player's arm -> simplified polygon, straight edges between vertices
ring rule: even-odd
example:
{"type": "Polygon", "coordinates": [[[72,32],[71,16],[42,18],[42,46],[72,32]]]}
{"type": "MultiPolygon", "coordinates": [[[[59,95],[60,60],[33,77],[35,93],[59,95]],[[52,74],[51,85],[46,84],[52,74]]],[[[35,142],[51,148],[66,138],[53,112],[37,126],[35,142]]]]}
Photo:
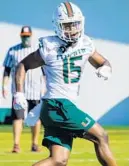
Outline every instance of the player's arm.
{"type": "Polygon", "coordinates": [[[90,56],[88,60],[89,60],[90,64],[97,69],[98,68],[104,65],[111,67],[110,62],[100,54],[96,51],[95,51],[92,56],[90,56]]]}
{"type": "Polygon", "coordinates": [[[16,86],[16,91],[19,92],[23,92],[23,87],[25,79],[26,72],[30,69],[34,69],[41,66],[45,64],[43,60],[40,55],[39,48],[38,50],[30,54],[20,62],[18,66],[17,66],[15,78],[16,86]]]}
{"type": "Polygon", "coordinates": [[[3,76],[2,87],[2,94],[4,98],[6,98],[8,94],[8,86],[9,80],[11,69],[10,67],[6,67],[6,65],[3,72],[3,76]]]}
{"type": "Polygon", "coordinates": [[[21,61],[17,67],[15,76],[16,92],[14,95],[13,106],[15,110],[26,110],[28,106],[26,99],[23,92],[23,88],[25,79],[26,72],[30,69],[33,69],[41,66],[45,63],[44,62],[40,55],[39,48],[38,50],[30,54],[25,58],[21,61]]]}
{"type": "Polygon", "coordinates": [[[11,51],[11,47],[8,51],[8,52],[5,58],[3,63],[4,69],[3,73],[2,88],[2,94],[4,98],[6,98],[8,94],[8,86],[9,80],[11,69],[13,64],[12,63],[12,54],[10,53],[11,51]]]}
{"type": "Polygon", "coordinates": [[[11,69],[12,68],[8,67],[5,66],[3,73],[3,80],[2,87],[5,88],[7,87],[9,80],[11,69]]]}
{"type": "Polygon", "coordinates": [[[110,62],[100,54],[96,51],[95,51],[92,56],[90,56],[88,60],[89,60],[90,64],[97,69],[96,72],[96,74],[100,77],[104,77],[104,79],[108,79],[110,77],[112,70],[110,62]]]}

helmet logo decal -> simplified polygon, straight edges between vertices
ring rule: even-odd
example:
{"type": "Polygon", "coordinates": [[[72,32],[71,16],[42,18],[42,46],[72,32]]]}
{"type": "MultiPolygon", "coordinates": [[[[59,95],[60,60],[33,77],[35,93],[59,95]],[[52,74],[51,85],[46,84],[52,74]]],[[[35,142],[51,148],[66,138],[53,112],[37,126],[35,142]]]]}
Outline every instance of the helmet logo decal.
{"type": "Polygon", "coordinates": [[[68,17],[72,17],[73,15],[73,10],[71,4],[68,2],[64,2],[64,4],[67,10],[68,17]]]}

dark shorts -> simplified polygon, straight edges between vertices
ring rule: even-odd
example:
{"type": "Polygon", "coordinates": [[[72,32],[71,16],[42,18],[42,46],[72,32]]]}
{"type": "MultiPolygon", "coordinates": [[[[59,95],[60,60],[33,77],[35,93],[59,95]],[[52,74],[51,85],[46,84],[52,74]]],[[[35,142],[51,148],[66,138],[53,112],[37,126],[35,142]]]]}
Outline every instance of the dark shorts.
{"type": "MultiPolygon", "coordinates": [[[[13,104],[12,107],[12,120],[23,119],[24,119],[24,110],[18,110],[18,111],[13,108],[13,104]]],[[[28,112],[36,106],[40,101],[41,100],[27,100],[28,106],[28,112]]]]}
{"type": "Polygon", "coordinates": [[[73,139],[75,137],[83,137],[83,133],[88,130],[94,125],[95,121],[86,113],[82,111],[78,108],[70,101],[66,99],[44,99],[43,102],[40,118],[41,120],[45,130],[44,134],[44,138],[42,144],[47,147],[49,148],[52,144],[57,144],[67,148],[71,151],[73,139]]]}

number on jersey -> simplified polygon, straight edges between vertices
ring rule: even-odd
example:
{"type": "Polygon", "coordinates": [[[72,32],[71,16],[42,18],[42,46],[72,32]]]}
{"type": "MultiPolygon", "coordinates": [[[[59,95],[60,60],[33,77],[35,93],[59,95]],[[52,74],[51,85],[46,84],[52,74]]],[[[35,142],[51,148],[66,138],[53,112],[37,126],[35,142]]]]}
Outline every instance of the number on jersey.
{"type": "Polygon", "coordinates": [[[63,70],[64,82],[68,84],[69,83],[75,83],[79,81],[80,80],[81,72],[81,67],[76,65],[75,66],[75,61],[82,60],[82,56],[78,56],[76,57],[70,57],[63,59],[63,70]],[[74,78],[70,78],[70,74],[73,72],[76,72],[77,74],[78,75],[74,78]]]}

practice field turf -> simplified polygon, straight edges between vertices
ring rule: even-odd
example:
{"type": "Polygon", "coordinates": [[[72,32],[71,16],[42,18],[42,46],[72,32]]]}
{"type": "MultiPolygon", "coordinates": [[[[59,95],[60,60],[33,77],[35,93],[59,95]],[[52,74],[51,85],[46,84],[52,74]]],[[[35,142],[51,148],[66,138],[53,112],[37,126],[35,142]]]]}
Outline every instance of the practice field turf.
{"type": "MultiPolygon", "coordinates": [[[[13,154],[11,153],[12,145],[12,128],[13,127],[9,126],[0,125],[0,166],[30,166],[37,161],[48,156],[48,151],[46,148],[42,147],[40,148],[42,149],[40,153],[38,153],[30,152],[31,138],[30,129],[26,127],[23,131],[21,138],[21,153],[17,154],[13,154]]],[[[129,127],[123,128],[124,127],[120,127],[118,128],[106,128],[109,134],[110,142],[110,146],[117,160],[118,166],[129,166],[129,127]]],[[[79,139],[75,139],[73,149],[70,158],[68,166],[100,166],[96,158],[93,147],[93,143],[79,139]]],[[[40,144],[41,143],[43,132],[41,132],[39,140],[40,144]]]]}

